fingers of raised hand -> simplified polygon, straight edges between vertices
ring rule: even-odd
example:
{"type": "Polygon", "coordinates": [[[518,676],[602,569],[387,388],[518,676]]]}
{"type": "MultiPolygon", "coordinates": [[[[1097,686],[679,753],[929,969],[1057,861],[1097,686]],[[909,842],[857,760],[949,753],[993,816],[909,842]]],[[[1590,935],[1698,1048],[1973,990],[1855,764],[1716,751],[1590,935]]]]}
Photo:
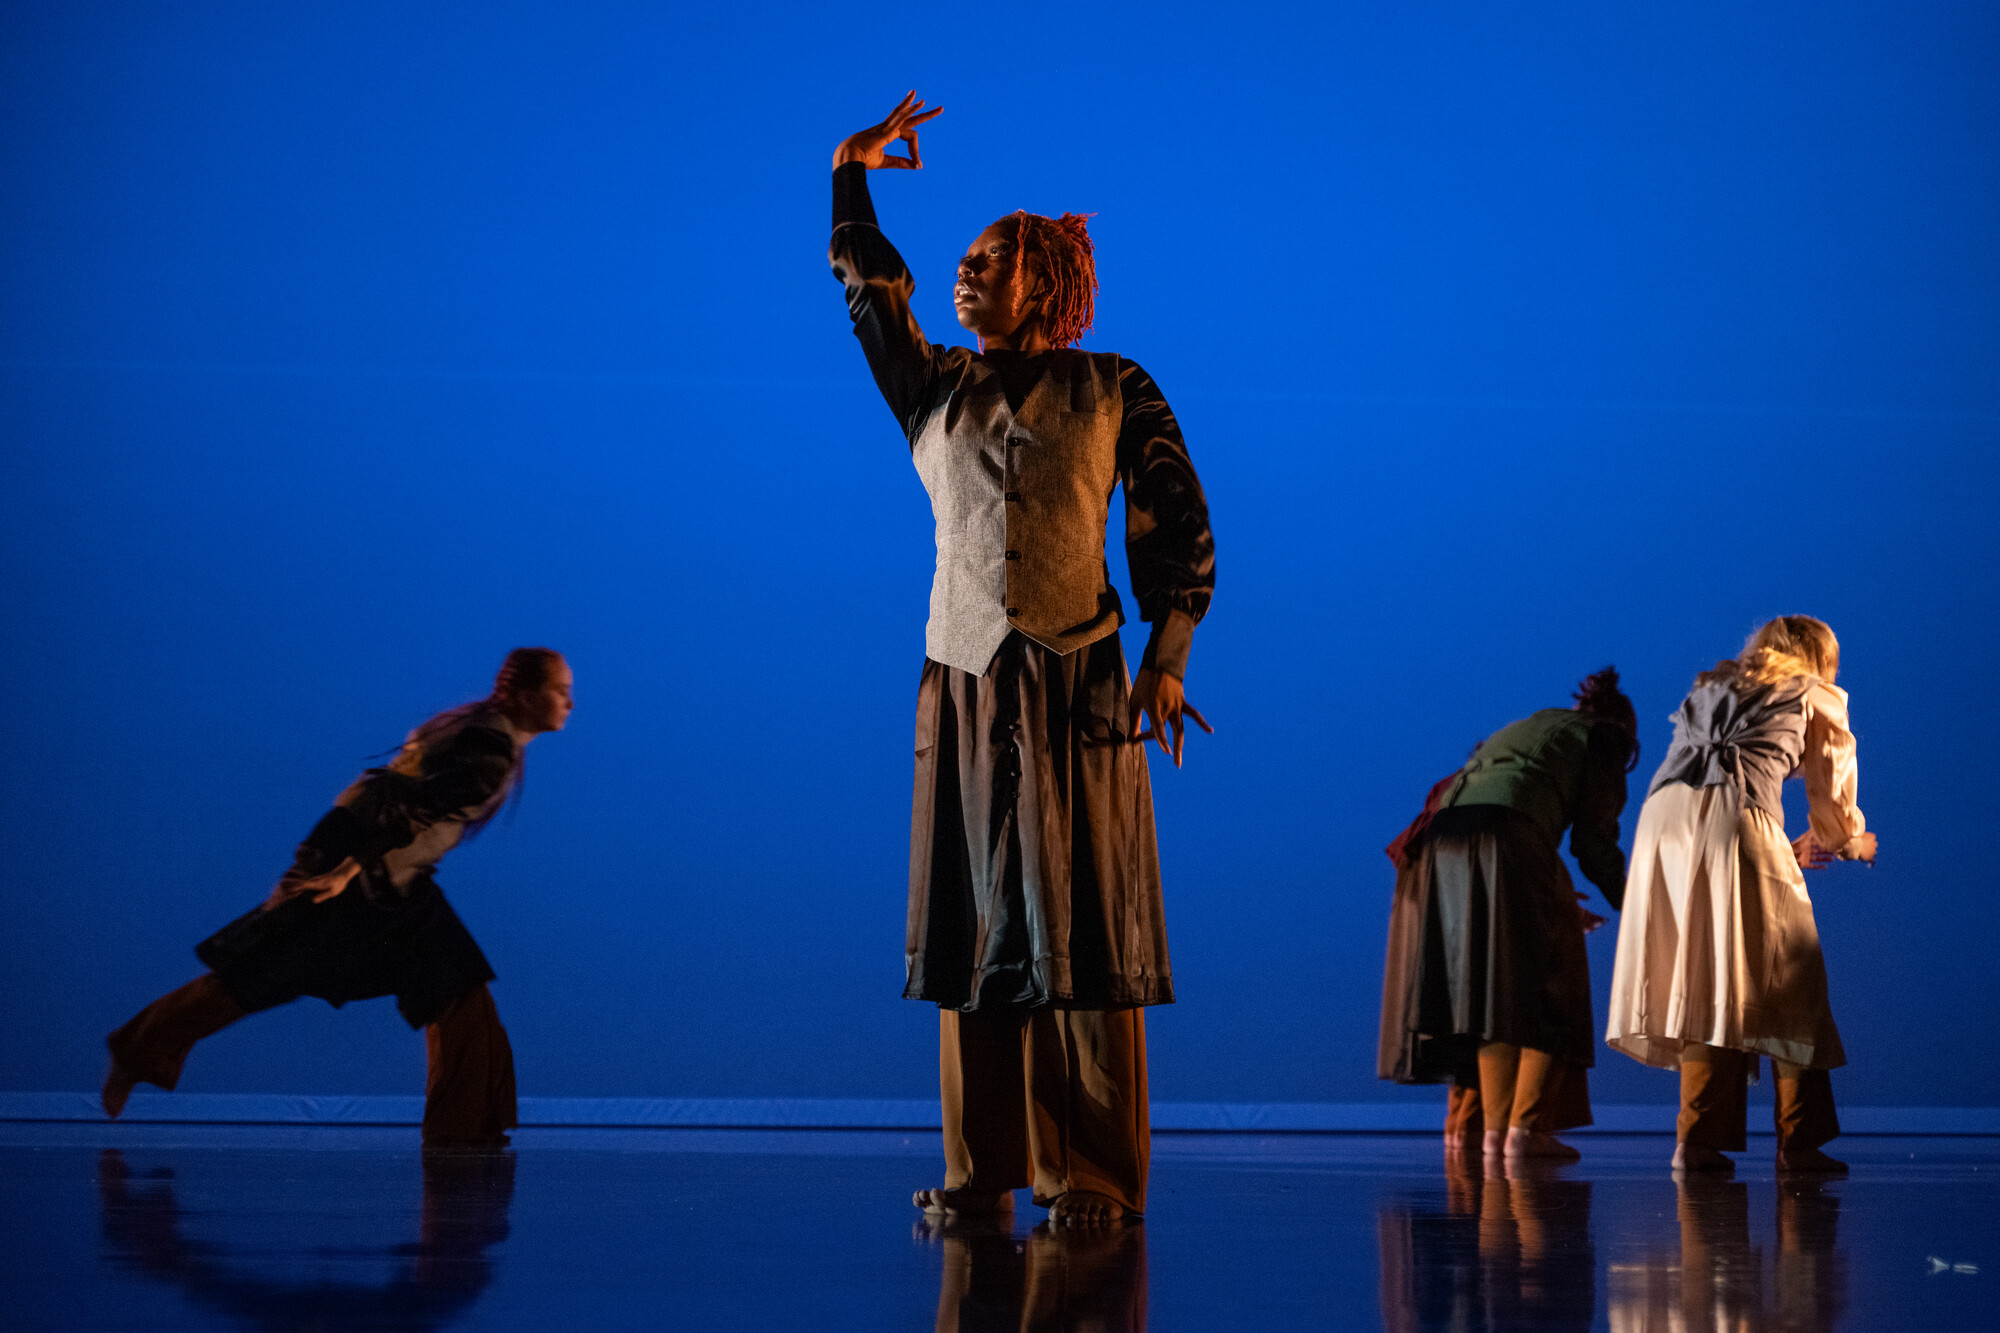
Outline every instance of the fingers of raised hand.
{"type": "Polygon", "coordinates": [[[1206,732],[1213,735],[1215,730],[1206,720],[1198,710],[1184,700],[1182,704],[1182,711],[1206,732]]]}
{"type": "Polygon", "coordinates": [[[903,169],[921,169],[922,165],[917,134],[912,130],[906,130],[896,136],[908,145],[909,152],[907,157],[896,156],[885,151],[881,152],[879,165],[886,168],[903,169]]]}
{"type": "Polygon", "coordinates": [[[942,107],[925,109],[925,101],[911,91],[897,106],[883,122],[881,128],[893,134],[898,134],[913,125],[924,123],[941,112],[942,107]]]}

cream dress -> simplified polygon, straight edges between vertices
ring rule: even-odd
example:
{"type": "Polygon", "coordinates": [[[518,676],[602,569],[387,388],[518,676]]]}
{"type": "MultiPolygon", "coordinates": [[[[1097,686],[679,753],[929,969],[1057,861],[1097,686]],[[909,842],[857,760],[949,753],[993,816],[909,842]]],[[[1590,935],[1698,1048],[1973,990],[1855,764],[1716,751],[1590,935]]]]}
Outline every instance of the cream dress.
{"type": "Polygon", "coordinates": [[[1785,776],[1805,777],[1812,830],[1820,846],[1838,851],[1866,828],[1856,801],[1856,745],[1848,724],[1846,693],[1810,675],[1721,696],[1734,715],[1718,722],[1698,711],[1702,691],[1730,691],[1728,683],[1698,685],[1677,717],[1676,742],[1642,809],[1627,881],[1609,1008],[1607,1044],[1651,1066],[1678,1067],[1683,1045],[1697,1043],[1765,1055],[1815,1070],[1840,1067],[1846,1060],[1828,1000],[1825,968],[1810,898],[1784,829],[1776,789],[1785,776]]]}

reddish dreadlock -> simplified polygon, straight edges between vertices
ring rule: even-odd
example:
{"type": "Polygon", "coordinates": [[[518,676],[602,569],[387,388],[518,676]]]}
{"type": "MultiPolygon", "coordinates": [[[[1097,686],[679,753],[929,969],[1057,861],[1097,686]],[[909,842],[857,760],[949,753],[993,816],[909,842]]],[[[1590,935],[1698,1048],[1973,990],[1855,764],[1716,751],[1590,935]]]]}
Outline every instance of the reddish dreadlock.
{"type": "Polygon", "coordinates": [[[1056,219],[1020,210],[1005,219],[1021,258],[1046,284],[1041,313],[1043,331],[1053,347],[1068,347],[1092,328],[1097,281],[1094,264],[1094,247],[1086,229],[1089,215],[1066,213],[1056,219]]]}

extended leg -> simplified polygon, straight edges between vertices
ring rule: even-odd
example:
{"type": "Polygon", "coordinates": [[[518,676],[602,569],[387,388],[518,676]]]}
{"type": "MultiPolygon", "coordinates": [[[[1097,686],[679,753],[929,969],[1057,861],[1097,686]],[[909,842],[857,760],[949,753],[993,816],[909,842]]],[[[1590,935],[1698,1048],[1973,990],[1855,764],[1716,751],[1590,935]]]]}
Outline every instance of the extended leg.
{"type": "Polygon", "coordinates": [[[112,1119],[120,1115],[135,1084],[149,1082],[170,1091],[176,1087],[186,1058],[197,1042],[244,1017],[246,1013],[213,973],[207,973],[158,999],[107,1038],[112,1064],[101,1094],[103,1108],[112,1119]]]}
{"type": "Polygon", "coordinates": [[[1747,1123],[1747,1057],[1743,1052],[1691,1043],[1683,1049],[1680,1062],[1681,1108],[1677,1121],[1677,1147],[1674,1159],[1675,1168],[1697,1170],[1726,1170],[1734,1167],[1724,1152],[1745,1150],[1747,1123]]]}
{"type": "Polygon", "coordinates": [[[518,1123],[512,1049],[487,986],[482,984],[464,993],[424,1030],[428,1062],[423,1138],[425,1148],[495,1148],[507,1146],[507,1131],[518,1123]]]}
{"type": "Polygon", "coordinates": [[[1050,1208],[1050,1221],[1057,1225],[1096,1225],[1143,1213],[1149,1172],[1150,1126],[1143,1008],[1113,1010],[1040,1010],[1029,1019],[1027,1064],[1034,1198],[1050,1208]]]}
{"type": "Polygon", "coordinates": [[[944,1187],[918,1190],[912,1201],[927,1212],[941,1215],[997,1212],[1012,1208],[1012,1191],[1029,1183],[1023,1013],[965,1013],[940,1008],[940,1087],[947,1172],[944,1187]]]}

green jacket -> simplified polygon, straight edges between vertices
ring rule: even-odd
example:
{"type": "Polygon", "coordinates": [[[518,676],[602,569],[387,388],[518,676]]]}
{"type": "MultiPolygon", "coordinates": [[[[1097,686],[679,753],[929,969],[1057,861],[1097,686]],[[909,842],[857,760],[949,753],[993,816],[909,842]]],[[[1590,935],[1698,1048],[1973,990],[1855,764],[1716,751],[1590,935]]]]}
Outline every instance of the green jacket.
{"type": "Polygon", "coordinates": [[[1620,842],[1619,818],[1626,802],[1626,752],[1617,726],[1571,709],[1545,709],[1506,726],[1484,740],[1460,771],[1459,779],[1444,806],[1503,805],[1527,815],[1547,836],[1552,847],[1559,846],[1564,828],[1571,828],[1570,848],[1581,870],[1615,908],[1622,904],[1626,865],[1620,842]]]}

